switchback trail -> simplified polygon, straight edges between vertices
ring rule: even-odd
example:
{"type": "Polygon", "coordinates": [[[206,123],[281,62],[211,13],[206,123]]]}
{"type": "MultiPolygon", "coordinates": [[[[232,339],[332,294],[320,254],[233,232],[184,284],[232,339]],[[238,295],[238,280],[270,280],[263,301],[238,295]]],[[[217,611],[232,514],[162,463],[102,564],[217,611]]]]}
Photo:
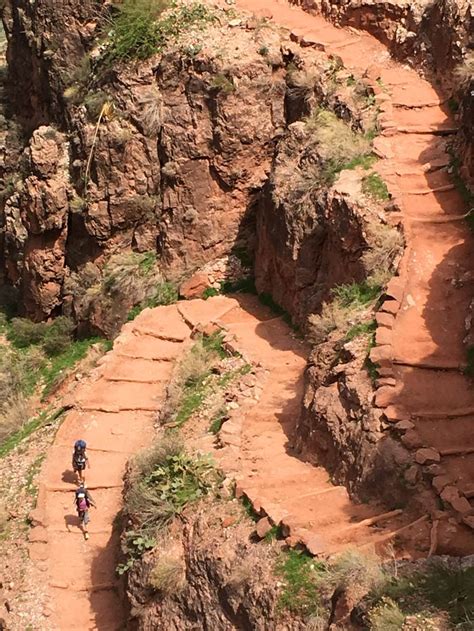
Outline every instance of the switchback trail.
{"type": "Polygon", "coordinates": [[[289,29],[293,40],[341,58],[346,68],[370,79],[380,114],[381,135],[374,140],[375,152],[382,158],[376,167],[385,181],[400,211],[392,215],[394,222],[402,221],[407,245],[398,276],[389,283],[386,300],[377,319],[376,347],[370,357],[380,366],[375,404],[385,410],[386,417],[407,448],[413,450],[413,460],[419,467],[419,475],[432,480],[433,492],[440,496],[439,506],[447,509],[435,517],[437,535],[433,550],[470,555],[474,550],[474,392],[472,380],[465,375],[467,350],[463,340],[470,322],[474,279],[474,237],[465,220],[467,208],[450,175],[449,138],[457,131],[446,98],[414,70],[392,60],[385,46],[367,33],[336,27],[321,17],[310,14],[282,0],[236,0],[237,7],[271,17],[278,24],[289,29]]]}
{"type": "Polygon", "coordinates": [[[223,328],[237,350],[253,363],[261,365],[266,371],[260,402],[242,407],[234,418],[224,424],[223,441],[228,446],[215,453],[223,469],[237,478],[240,491],[274,520],[286,525],[295,543],[301,541],[315,552],[335,551],[347,544],[372,545],[403,524],[399,516],[379,520],[381,509],[374,505],[357,505],[351,502],[345,488],[332,485],[325,470],[302,461],[288,449],[288,438],[294,432],[303,396],[303,376],[308,349],[303,342],[293,337],[288,325],[259,303],[255,296],[239,296],[238,298],[222,297],[182,302],[172,306],[146,310],[124,329],[90,381],[78,389],[73,404],[57,435],[40,474],[38,505],[32,516],[34,525],[30,533],[30,554],[44,572],[49,590],[52,628],[64,631],[97,629],[104,631],[123,629],[125,617],[115,568],[118,561],[119,533],[114,530],[114,520],[121,507],[123,477],[127,460],[138,450],[153,441],[153,422],[171,375],[174,363],[188,344],[193,327],[214,323],[223,328]],[[92,469],[87,470],[88,487],[99,508],[91,511],[90,540],[83,539],[74,510],[74,479],[71,469],[71,446],[79,436],[88,442],[92,469]]]}

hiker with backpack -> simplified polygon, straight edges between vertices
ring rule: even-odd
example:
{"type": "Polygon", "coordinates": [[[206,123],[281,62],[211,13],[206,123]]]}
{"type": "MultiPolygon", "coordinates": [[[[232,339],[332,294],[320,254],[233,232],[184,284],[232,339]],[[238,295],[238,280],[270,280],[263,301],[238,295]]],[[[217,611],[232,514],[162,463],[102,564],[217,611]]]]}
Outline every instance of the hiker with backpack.
{"type": "Polygon", "coordinates": [[[89,509],[92,505],[96,509],[96,505],[93,500],[84,483],[81,483],[75,494],[75,503],[77,512],[86,541],[89,537],[87,527],[90,520],[89,513],[89,509]]]}
{"type": "Polygon", "coordinates": [[[77,440],[74,445],[74,450],[72,459],[72,463],[73,469],[77,476],[79,483],[85,483],[85,474],[84,474],[86,466],[90,467],[89,459],[86,453],[86,449],[87,445],[84,440],[77,440]]]}

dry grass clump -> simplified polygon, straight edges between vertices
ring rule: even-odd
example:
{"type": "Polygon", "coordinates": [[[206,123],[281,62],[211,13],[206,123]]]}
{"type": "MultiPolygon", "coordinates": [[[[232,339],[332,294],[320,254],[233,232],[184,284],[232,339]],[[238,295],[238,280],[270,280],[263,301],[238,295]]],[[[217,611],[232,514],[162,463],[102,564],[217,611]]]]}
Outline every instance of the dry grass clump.
{"type": "Polygon", "coordinates": [[[140,102],[141,117],[140,118],[145,133],[150,136],[157,136],[161,128],[163,119],[162,110],[162,100],[158,90],[150,90],[144,94],[140,102]]]}
{"type": "Polygon", "coordinates": [[[166,596],[170,596],[174,594],[178,594],[184,587],[186,583],[185,571],[182,560],[172,551],[162,551],[157,558],[148,578],[149,585],[155,590],[166,596]]]}
{"type": "Polygon", "coordinates": [[[255,559],[252,555],[252,558],[236,559],[237,564],[233,566],[231,573],[227,581],[227,584],[236,587],[249,583],[255,575],[255,559]]]}
{"type": "Polygon", "coordinates": [[[308,338],[311,344],[316,344],[321,343],[331,331],[344,328],[348,322],[349,314],[348,310],[335,301],[328,303],[323,303],[322,309],[320,314],[310,314],[308,317],[308,338]]]}
{"type": "Polygon", "coordinates": [[[384,598],[370,611],[369,616],[370,627],[371,631],[398,631],[403,629],[405,621],[405,615],[394,601],[388,598],[384,598]]]}
{"type": "Polygon", "coordinates": [[[319,77],[319,72],[314,68],[306,70],[290,69],[287,75],[289,97],[303,98],[308,101],[314,93],[314,90],[319,77]]]}
{"type": "Polygon", "coordinates": [[[368,240],[370,244],[370,248],[363,254],[362,259],[365,269],[370,271],[370,280],[376,285],[383,287],[393,275],[394,271],[394,264],[403,247],[403,237],[401,233],[397,228],[383,224],[372,224],[368,230],[368,240]]]}
{"type": "Polygon", "coordinates": [[[370,141],[362,134],[355,133],[347,123],[337,117],[334,113],[327,110],[319,109],[307,120],[307,126],[311,130],[318,145],[318,151],[325,162],[332,162],[334,166],[341,167],[355,159],[370,153],[370,141]]]}
{"type": "Polygon", "coordinates": [[[371,590],[375,589],[381,586],[386,579],[379,558],[374,554],[363,554],[354,549],[348,549],[336,558],[331,568],[332,582],[336,588],[350,591],[351,597],[357,600],[361,598],[371,590]]]}

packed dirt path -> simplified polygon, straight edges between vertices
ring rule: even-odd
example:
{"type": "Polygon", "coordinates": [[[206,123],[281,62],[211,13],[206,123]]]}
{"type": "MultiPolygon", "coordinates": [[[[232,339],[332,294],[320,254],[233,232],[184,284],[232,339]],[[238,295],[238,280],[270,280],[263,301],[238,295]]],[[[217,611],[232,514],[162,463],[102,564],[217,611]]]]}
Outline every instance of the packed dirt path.
{"type": "Polygon", "coordinates": [[[32,516],[35,525],[30,534],[30,555],[44,571],[49,590],[52,628],[60,631],[98,629],[105,631],[123,629],[125,619],[115,569],[118,562],[119,533],[114,530],[114,520],[122,505],[123,476],[127,461],[134,453],[152,442],[154,420],[176,359],[189,339],[190,331],[174,307],[163,307],[157,312],[145,311],[133,322],[126,325],[115,342],[114,349],[105,356],[92,379],[77,390],[72,408],[61,426],[41,471],[37,507],[32,516]],[[80,531],[74,505],[75,478],[71,469],[72,447],[78,438],[86,439],[91,466],[85,473],[88,486],[98,510],[91,509],[90,539],[86,541],[80,531]]]}
{"type": "Polygon", "coordinates": [[[291,544],[303,543],[312,553],[326,555],[336,553],[348,545],[358,547],[377,547],[393,538],[396,531],[400,536],[408,530],[413,539],[417,534],[418,524],[412,525],[401,510],[389,511],[375,504],[357,504],[350,500],[346,487],[333,485],[324,467],[316,467],[300,458],[291,447],[302,406],[304,391],[304,373],[310,348],[297,337],[281,317],[276,317],[253,296],[240,296],[238,305],[216,321],[232,338],[234,347],[249,361],[265,369],[266,374],[258,404],[235,413],[230,421],[225,423],[221,432],[221,441],[227,445],[219,459],[224,470],[232,471],[237,481],[237,495],[245,495],[252,503],[255,510],[269,516],[272,523],[280,525],[291,544]]]}
{"type": "Polygon", "coordinates": [[[407,245],[397,278],[390,283],[386,301],[378,318],[377,345],[371,357],[380,367],[376,405],[386,409],[386,417],[419,466],[419,477],[432,481],[433,494],[440,497],[430,508],[443,507],[445,511],[435,516],[435,550],[468,555],[474,551],[474,388],[464,371],[467,351],[464,338],[470,326],[474,260],[474,237],[465,220],[466,207],[450,176],[448,143],[456,128],[445,97],[412,69],[392,60],[386,48],[369,34],[336,27],[320,16],[312,15],[282,0],[236,0],[237,6],[273,19],[278,24],[289,29],[293,40],[341,58],[345,67],[369,78],[381,113],[378,119],[382,134],[374,140],[375,151],[381,159],[376,167],[387,184],[399,211],[392,214],[392,222],[402,221],[407,245]]]}

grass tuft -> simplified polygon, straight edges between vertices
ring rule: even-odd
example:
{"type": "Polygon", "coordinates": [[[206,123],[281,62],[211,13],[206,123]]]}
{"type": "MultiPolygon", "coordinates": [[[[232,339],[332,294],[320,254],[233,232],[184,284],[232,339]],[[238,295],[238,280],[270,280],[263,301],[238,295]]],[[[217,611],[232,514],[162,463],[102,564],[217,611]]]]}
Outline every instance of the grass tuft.
{"type": "Polygon", "coordinates": [[[227,418],[227,410],[224,408],[220,408],[217,413],[213,419],[209,427],[209,432],[215,435],[217,435],[221,429],[224,423],[227,418]]]}
{"type": "Polygon", "coordinates": [[[170,552],[163,551],[159,554],[151,571],[149,577],[148,582],[151,587],[165,596],[170,596],[174,594],[178,594],[184,587],[186,582],[185,574],[183,564],[180,559],[170,552]]]}
{"type": "Polygon", "coordinates": [[[362,181],[362,190],[365,195],[375,200],[380,201],[386,201],[390,199],[390,195],[387,186],[378,173],[374,172],[364,177],[362,181]]]}
{"type": "Polygon", "coordinates": [[[354,325],[348,330],[344,338],[344,342],[348,342],[360,336],[365,335],[372,334],[376,332],[377,325],[375,320],[369,320],[371,321],[361,322],[354,325]]]}
{"type": "Polygon", "coordinates": [[[347,168],[351,169],[361,165],[365,169],[374,159],[371,152],[370,142],[364,135],[354,132],[349,125],[340,119],[332,112],[319,108],[307,121],[307,126],[313,134],[323,163],[317,174],[313,173],[314,184],[318,187],[323,186],[329,186],[333,184],[339,172],[347,168]]]}
{"type": "Polygon", "coordinates": [[[211,336],[198,339],[194,345],[184,356],[180,362],[175,376],[168,388],[167,399],[162,408],[160,419],[163,423],[177,427],[185,423],[202,404],[208,393],[208,381],[213,369],[225,354],[222,344],[222,335],[216,334],[211,336]]]}
{"type": "Polygon", "coordinates": [[[308,616],[313,615],[319,615],[322,611],[322,603],[316,587],[320,581],[318,574],[325,571],[325,564],[316,561],[306,553],[291,549],[282,556],[276,568],[277,573],[283,578],[284,584],[279,600],[279,607],[296,615],[308,616]]]}

